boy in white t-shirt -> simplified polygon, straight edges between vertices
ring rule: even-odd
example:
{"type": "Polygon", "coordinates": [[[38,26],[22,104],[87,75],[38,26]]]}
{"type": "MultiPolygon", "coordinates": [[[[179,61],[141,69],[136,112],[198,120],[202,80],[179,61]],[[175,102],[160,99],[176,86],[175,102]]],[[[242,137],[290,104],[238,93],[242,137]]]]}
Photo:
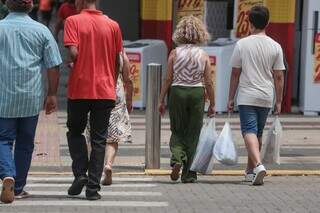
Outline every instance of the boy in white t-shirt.
{"type": "Polygon", "coordinates": [[[276,91],[275,98],[276,96],[275,114],[280,114],[282,101],[284,80],[283,72],[285,68],[283,57],[283,52],[281,46],[271,38],[266,35],[265,30],[269,22],[269,10],[263,6],[255,6],[250,10],[249,17],[251,35],[238,41],[235,48],[231,61],[233,69],[230,84],[228,108],[230,112],[234,109],[234,97],[238,88],[237,104],[239,109],[242,133],[248,152],[248,162],[246,172],[246,181],[252,181],[252,185],[262,185],[266,173],[266,169],[261,163],[260,153],[262,142],[262,137],[263,131],[267,118],[268,114],[274,103],[274,91],[276,91]]]}

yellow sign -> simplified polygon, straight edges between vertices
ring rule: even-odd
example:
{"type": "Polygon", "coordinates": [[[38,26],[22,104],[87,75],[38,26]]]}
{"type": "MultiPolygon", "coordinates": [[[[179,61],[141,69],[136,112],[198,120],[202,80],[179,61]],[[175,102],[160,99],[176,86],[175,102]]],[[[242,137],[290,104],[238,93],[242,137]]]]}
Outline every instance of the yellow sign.
{"type": "Polygon", "coordinates": [[[181,18],[185,16],[192,15],[197,17],[203,20],[204,14],[204,0],[178,0],[177,19],[177,24],[181,19],[181,18]]]}
{"type": "Polygon", "coordinates": [[[128,53],[127,51],[127,55],[129,59],[131,65],[130,70],[130,75],[132,79],[133,83],[133,101],[139,101],[141,98],[141,74],[140,76],[141,68],[141,54],[139,53],[128,53]]]}
{"type": "Polygon", "coordinates": [[[248,16],[248,14],[250,10],[253,6],[259,5],[263,5],[264,1],[265,0],[238,0],[237,14],[236,31],[236,37],[238,38],[242,38],[248,36],[250,33],[250,26],[248,16]]]}
{"type": "Polygon", "coordinates": [[[320,83],[320,34],[319,32],[316,36],[315,41],[315,46],[314,63],[314,83],[320,83]]]}
{"type": "Polygon", "coordinates": [[[142,20],[164,21],[168,21],[172,20],[172,4],[173,4],[172,0],[142,0],[141,3],[141,16],[142,20]]]}
{"type": "Polygon", "coordinates": [[[270,12],[270,22],[273,23],[294,23],[295,21],[295,8],[296,0],[265,0],[265,4],[268,8],[270,12]]]}

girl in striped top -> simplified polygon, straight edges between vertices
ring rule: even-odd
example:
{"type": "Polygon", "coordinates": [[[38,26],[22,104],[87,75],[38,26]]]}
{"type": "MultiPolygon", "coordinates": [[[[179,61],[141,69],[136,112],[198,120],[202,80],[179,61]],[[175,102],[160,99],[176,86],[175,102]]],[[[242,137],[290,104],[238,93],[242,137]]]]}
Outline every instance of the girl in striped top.
{"type": "Polygon", "coordinates": [[[194,183],[197,179],[197,173],[189,170],[195,153],[203,121],[205,98],[205,91],[209,99],[210,103],[208,110],[208,116],[214,115],[215,111],[213,80],[212,69],[209,57],[199,46],[205,44],[209,39],[209,35],[202,21],[194,16],[187,16],[180,21],[173,36],[173,41],[179,46],[171,52],[168,61],[167,77],[162,87],[159,103],[159,110],[162,116],[165,112],[164,98],[170,88],[169,103],[168,102],[171,130],[170,149],[172,153],[171,162],[172,170],[171,179],[175,181],[179,179],[179,174],[181,167],[183,167],[181,179],[182,183],[194,183]]]}

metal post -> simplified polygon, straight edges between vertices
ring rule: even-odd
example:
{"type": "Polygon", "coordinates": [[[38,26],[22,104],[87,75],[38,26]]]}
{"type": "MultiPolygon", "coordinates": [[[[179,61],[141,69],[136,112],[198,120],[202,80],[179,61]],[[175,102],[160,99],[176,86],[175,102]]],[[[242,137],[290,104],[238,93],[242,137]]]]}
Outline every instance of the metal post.
{"type": "Polygon", "coordinates": [[[146,137],[145,160],[145,165],[146,169],[160,169],[160,139],[161,121],[160,114],[158,110],[158,103],[160,92],[161,86],[162,70],[162,66],[159,64],[152,63],[148,64],[147,71],[147,91],[146,114],[146,137]]]}

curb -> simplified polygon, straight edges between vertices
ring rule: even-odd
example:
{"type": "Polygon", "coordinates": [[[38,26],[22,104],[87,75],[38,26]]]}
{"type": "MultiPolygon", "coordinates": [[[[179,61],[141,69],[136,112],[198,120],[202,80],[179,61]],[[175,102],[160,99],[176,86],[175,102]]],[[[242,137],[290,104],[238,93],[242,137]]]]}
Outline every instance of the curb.
{"type": "MultiPolygon", "coordinates": [[[[320,170],[267,170],[267,176],[320,176],[320,170]]],[[[244,175],[244,171],[242,170],[214,170],[211,174],[206,175],[208,176],[242,176],[244,175]]],[[[169,175],[171,174],[171,170],[145,170],[146,175],[155,176],[162,176],[169,175]]]]}
{"type": "MultiPolygon", "coordinates": [[[[320,170],[267,170],[267,176],[320,176],[320,170]]],[[[116,172],[112,174],[115,176],[167,176],[171,174],[171,170],[159,169],[147,169],[143,172],[116,172]]],[[[243,176],[245,171],[241,170],[216,170],[211,174],[206,175],[209,176],[243,176]]],[[[72,176],[72,172],[29,172],[29,175],[34,176],[50,176],[54,175],[61,176],[72,176]]]]}

